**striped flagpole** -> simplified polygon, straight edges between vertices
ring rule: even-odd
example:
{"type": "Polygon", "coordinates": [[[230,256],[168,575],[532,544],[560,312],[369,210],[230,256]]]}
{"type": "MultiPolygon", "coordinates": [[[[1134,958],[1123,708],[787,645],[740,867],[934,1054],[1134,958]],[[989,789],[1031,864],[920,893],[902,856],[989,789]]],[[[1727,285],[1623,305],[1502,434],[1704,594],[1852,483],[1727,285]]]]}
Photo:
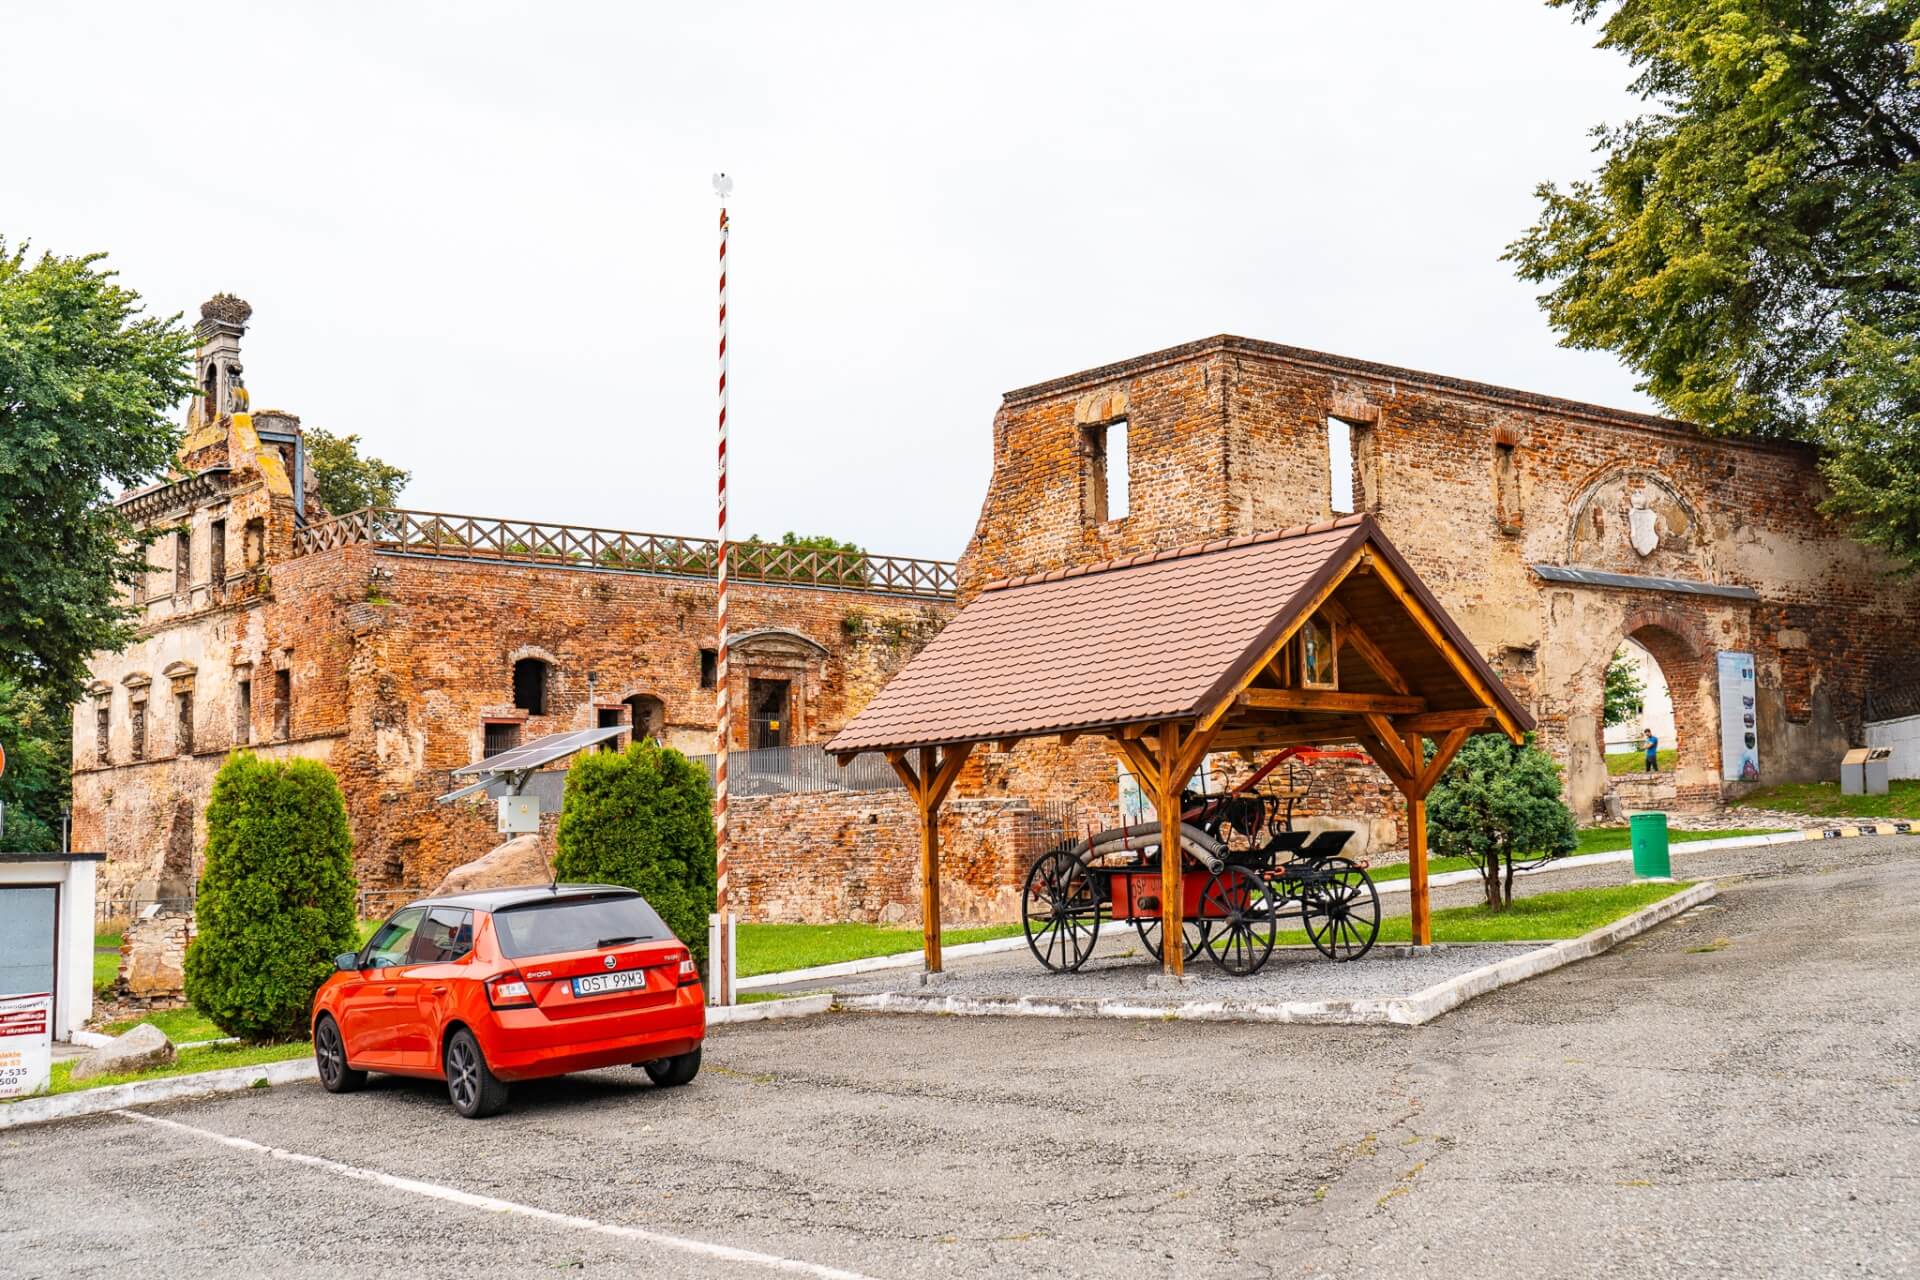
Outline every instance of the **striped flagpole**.
{"type": "MultiPolygon", "coordinates": [[[[727,258],[729,222],[724,202],[720,211],[719,286],[718,479],[717,627],[718,633],[715,676],[717,729],[714,815],[716,839],[716,899],[718,948],[710,963],[715,980],[714,1003],[732,1005],[733,957],[729,954],[733,933],[730,911],[728,826],[730,718],[728,591],[729,544],[727,500],[728,381],[727,258]]],[[[722,174],[715,179],[716,190],[724,200],[730,185],[722,174]]]]}

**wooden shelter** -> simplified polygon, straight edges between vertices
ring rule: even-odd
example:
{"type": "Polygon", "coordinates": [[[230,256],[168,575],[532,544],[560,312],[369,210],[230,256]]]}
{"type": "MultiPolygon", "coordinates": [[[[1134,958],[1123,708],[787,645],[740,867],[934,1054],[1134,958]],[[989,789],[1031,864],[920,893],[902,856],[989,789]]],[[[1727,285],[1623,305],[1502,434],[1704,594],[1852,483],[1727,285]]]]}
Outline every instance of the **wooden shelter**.
{"type": "MultiPolygon", "coordinates": [[[[1210,751],[1264,752],[1294,745],[1358,744],[1408,799],[1412,936],[1422,945],[1431,941],[1425,796],[1471,734],[1499,730],[1517,741],[1534,723],[1368,515],[1349,518],[999,582],[987,586],[827,747],[843,760],[867,751],[883,751],[913,796],[920,818],[922,906],[927,969],[941,969],[938,811],[975,746],[1041,737],[1105,736],[1153,798],[1162,831],[1179,829],[1182,789],[1210,751]]],[[[1162,857],[1162,938],[1182,937],[1181,858],[1162,857]]],[[[1162,947],[1165,968],[1182,972],[1182,946],[1162,947]]]]}

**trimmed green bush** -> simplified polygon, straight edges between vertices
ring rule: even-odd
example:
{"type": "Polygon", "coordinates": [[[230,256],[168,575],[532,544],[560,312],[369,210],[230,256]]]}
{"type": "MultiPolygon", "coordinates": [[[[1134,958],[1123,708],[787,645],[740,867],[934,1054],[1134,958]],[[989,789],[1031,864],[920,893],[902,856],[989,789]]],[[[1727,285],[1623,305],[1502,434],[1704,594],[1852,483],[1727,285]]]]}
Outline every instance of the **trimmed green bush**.
{"type": "Polygon", "coordinates": [[[1577,825],[1563,801],[1560,769],[1551,757],[1534,745],[1531,734],[1519,745],[1498,734],[1480,734],[1468,740],[1449,765],[1427,799],[1430,850],[1439,855],[1470,858],[1481,873],[1488,907],[1498,912],[1511,903],[1516,859],[1555,857],[1574,851],[1578,843],[1577,825]]]}
{"type": "Polygon", "coordinates": [[[334,968],[333,956],[357,948],[352,847],[343,798],[333,774],[323,765],[310,760],[264,761],[249,752],[231,755],[216,777],[208,809],[206,857],[195,906],[197,932],[184,961],[188,1000],[228,1034],[253,1041],[306,1037],[312,997],[334,968]]]}
{"type": "Polygon", "coordinates": [[[617,884],[639,891],[692,952],[705,974],[708,915],[714,910],[716,859],[712,790],[704,769],[680,753],[647,738],[620,752],[591,752],[580,755],[568,771],[557,833],[556,875],[561,881],[617,884]]]}

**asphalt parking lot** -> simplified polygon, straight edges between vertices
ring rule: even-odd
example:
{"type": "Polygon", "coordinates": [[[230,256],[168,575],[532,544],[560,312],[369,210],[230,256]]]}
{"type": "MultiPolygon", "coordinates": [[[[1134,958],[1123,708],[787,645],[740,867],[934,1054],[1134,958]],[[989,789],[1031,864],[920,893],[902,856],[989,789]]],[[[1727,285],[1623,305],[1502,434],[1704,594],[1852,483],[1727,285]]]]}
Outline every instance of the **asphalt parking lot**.
{"type": "Polygon", "coordinates": [[[968,1276],[1616,1276],[1903,1275],[1920,1265],[1920,844],[1890,837],[1795,849],[1777,871],[1723,883],[1722,897],[1607,954],[1482,998],[1420,1030],[845,1015],[717,1029],[695,1086],[656,1091],[634,1070],[517,1089],[511,1112],[487,1122],[459,1121],[434,1086],[389,1080],[339,1099],[308,1085],[144,1109],[169,1125],[115,1115],[0,1134],[0,1276],[517,1276],[545,1274],[968,1276]],[[708,1245],[753,1251],[754,1257],[715,1257],[708,1245]]]}

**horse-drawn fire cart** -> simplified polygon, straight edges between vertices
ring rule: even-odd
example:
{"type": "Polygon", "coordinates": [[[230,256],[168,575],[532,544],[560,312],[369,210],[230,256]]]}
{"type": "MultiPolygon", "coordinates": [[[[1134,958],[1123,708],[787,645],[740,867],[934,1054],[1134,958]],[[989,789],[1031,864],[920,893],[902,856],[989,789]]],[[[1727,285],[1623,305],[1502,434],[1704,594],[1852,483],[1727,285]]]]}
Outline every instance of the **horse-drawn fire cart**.
{"type": "MultiPolygon", "coordinates": [[[[1258,972],[1271,957],[1282,920],[1298,921],[1312,945],[1331,960],[1346,961],[1364,957],[1378,937],[1379,897],[1364,864],[1340,855],[1352,832],[1294,830],[1292,807],[1304,790],[1293,776],[1295,758],[1358,757],[1357,753],[1292,750],[1282,751],[1231,792],[1183,792],[1180,847],[1184,959],[1205,951],[1222,970],[1240,977],[1258,972]],[[1277,790],[1258,791],[1260,782],[1285,762],[1290,784],[1277,790]]],[[[1023,923],[1029,947],[1044,966],[1055,971],[1077,971],[1092,956],[1103,920],[1131,922],[1148,952],[1161,958],[1163,843],[1159,823],[1145,822],[1101,831],[1042,855],[1031,865],[1023,887],[1023,923]]]]}

